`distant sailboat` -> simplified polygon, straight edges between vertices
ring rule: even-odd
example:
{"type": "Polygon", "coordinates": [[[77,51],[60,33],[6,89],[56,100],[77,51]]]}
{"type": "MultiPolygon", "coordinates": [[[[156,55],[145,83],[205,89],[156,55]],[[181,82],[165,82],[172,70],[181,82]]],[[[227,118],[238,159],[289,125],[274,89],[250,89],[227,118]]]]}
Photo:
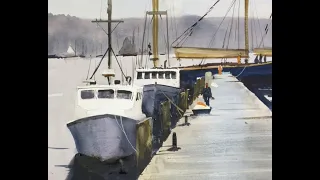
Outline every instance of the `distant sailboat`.
{"type": "Polygon", "coordinates": [[[67,51],[67,54],[74,56],[75,56],[75,52],[71,46],[70,44],[67,51]]]}
{"type": "MultiPolygon", "coordinates": [[[[183,42],[185,42],[186,37],[191,36],[192,33],[195,26],[197,26],[202,19],[208,14],[219,1],[219,0],[209,9],[209,11],[189,28],[179,37],[175,41],[179,42],[174,46],[173,46],[176,58],[179,60],[186,59],[184,60],[193,59],[202,59],[201,63],[197,65],[181,67],[181,77],[182,81],[187,81],[190,79],[194,80],[206,72],[210,71],[214,74],[218,73],[218,68],[221,64],[223,66],[223,70],[229,72],[233,75],[240,79],[245,77],[258,76],[268,76],[272,74],[272,62],[261,62],[262,58],[266,59],[266,57],[272,57],[272,48],[253,48],[253,52],[256,56],[260,56],[260,62],[250,63],[248,62],[249,54],[249,44],[248,25],[249,23],[248,18],[249,0],[244,0],[244,15],[245,19],[244,26],[244,33],[245,41],[243,49],[231,49],[227,47],[217,48],[213,48],[209,47],[205,48],[201,47],[182,47],[183,42]],[[211,63],[201,64],[207,59],[226,59],[229,58],[237,58],[238,62],[225,64],[221,63],[211,63]],[[245,59],[245,63],[241,63],[241,59],[245,59]]],[[[231,22],[230,29],[228,26],[226,33],[227,34],[231,35],[232,24],[231,22]]],[[[230,7],[235,7],[235,0],[234,0],[230,7]]],[[[268,27],[266,27],[265,33],[267,34],[268,27]]],[[[271,14],[270,19],[271,20],[272,15],[271,14]]],[[[231,8],[229,8],[228,13],[231,8]]],[[[238,39],[239,42],[239,36],[238,39]]]]}

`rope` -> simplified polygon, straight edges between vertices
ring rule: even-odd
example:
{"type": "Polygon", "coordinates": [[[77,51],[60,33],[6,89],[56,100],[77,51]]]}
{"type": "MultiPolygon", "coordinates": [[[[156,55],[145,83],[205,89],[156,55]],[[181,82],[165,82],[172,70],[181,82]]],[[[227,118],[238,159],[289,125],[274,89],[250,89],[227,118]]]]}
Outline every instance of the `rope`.
{"type": "Polygon", "coordinates": [[[235,75],[236,79],[238,77],[243,73],[247,66],[245,66],[241,72],[236,76],[235,75]]]}
{"type": "Polygon", "coordinates": [[[128,142],[134,151],[137,153],[137,151],[131,143],[128,137],[127,136],[127,135],[124,129],[122,120],[122,116],[120,116],[121,127],[117,119],[116,115],[114,116],[117,123],[120,129],[124,134],[128,142]]]}
{"type": "Polygon", "coordinates": [[[164,92],[160,90],[161,93],[167,98],[170,103],[176,107],[179,111],[178,111],[181,116],[183,115],[179,112],[181,111],[182,112],[184,111],[176,105],[164,92]]]}
{"type": "MultiPolygon", "coordinates": [[[[171,46],[184,35],[187,35],[185,34],[189,31],[192,31],[194,27],[196,27],[199,21],[200,22],[202,19],[203,21],[203,18],[207,16],[207,14],[211,12],[215,5],[219,2],[221,1],[219,0],[217,0],[209,9],[203,16],[196,21],[193,25],[188,28],[175,40],[171,43],[171,46]]],[[[177,46],[179,44],[178,42],[177,46]]]]}

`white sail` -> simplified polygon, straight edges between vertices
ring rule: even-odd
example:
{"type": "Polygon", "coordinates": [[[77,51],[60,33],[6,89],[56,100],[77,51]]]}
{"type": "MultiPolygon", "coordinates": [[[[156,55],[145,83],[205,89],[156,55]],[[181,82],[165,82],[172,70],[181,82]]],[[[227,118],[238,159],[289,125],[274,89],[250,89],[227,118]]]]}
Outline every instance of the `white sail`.
{"type": "Polygon", "coordinates": [[[71,46],[70,44],[67,51],[67,53],[71,55],[75,55],[75,52],[71,46]]]}

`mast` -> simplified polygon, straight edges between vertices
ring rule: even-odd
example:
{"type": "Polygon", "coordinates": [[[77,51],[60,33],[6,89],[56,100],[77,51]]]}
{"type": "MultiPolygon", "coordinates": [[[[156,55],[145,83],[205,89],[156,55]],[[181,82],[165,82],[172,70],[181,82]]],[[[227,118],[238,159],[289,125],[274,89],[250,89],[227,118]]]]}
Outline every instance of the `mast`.
{"type": "Polygon", "coordinates": [[[108,18],[108,32],[107,30],[108,36],[108,69],[111,69],[112,65],[111,57],[112,45],[111,26],[112,26],[111,22],[112,14],[112,0],[108,0],[108,6],[107,10],[108,18]]]}
{"type": "MultiPolygon", "coordinates": [[[[112,20],[112,0],[108,0],[108,9],[107,7],[108,20],[96,20],[90,22],[94,23],[98,23],[107,22],[108,24],[107,32],[106,32],[108,36],[108,47],[107,51],[108,55],[108,69],[111,70],[112,68],[111,53],[113,53],[112,44],[112,37],[111,35],[113,30],[111,29],[112,27],[112,23],[123,23],[123,21],[121,20],[112,20]]],[[[110,85],[111,83],[110,76],[115,76],[114,72],[112,73],[108,72],[102,75],[106,77],[107,77],[109,82],[110,85]]],[[[105,55],[105,53],[102,58],[103,59],[105,55]]],[[[101,47],[102,49],[102,45],[101,43],[101,47]]],[[[101,28],[105,31],[102,27],[101,28]]]]}
{"type": "Polygon", "coordinates": [[[248,31],[248,12],[249,6],[248,8],[249,0],[244,0],[245,2],[245,15],[244,13],[245,19],[245,24],[244,22],[245,26],[245,50],[247,56],[249,52],[249,41],[248,36],[249,38],[248,31]]]}
{"type": "Polygon", "coordinates": [[[154,67],[157,67],[159,57],[158,56],[158,24],[158,14],[156,14],[154,13],[159,11],[159,1],[157,0],[152,0],[153,13],[153,30],[152,28],[153,36],[153,58],[154,67]]]}

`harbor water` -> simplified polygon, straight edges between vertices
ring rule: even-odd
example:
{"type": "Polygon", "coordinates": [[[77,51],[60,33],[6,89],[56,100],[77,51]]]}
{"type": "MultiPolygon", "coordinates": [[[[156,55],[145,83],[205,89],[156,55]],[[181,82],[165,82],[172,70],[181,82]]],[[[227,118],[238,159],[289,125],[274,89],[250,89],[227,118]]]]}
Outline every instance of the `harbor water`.
{"type": "MultiPolygon", "coordinates": [[[[82,85],[82,81],[91,76],[96,66],[98,65],[101,58],[72,58],[68,59],[48,59],[48,180],[59,179],[66,179],[66,177],[71,179],[74,175],[73,168],[72,170],[74,157],[77,152],[71,135],[66,126],[67,122],[74,119],[75,94],[76,86],[82,85]]],[[[266,104],[272,110],[272,103],[266,99],[264,95],[272,95],[272,82],[271,77],[264,77],[264,81],[258,79],[242,80],[247,87],[258,96],[260,100],[266,104]]],[[[133,70],[136,65],[136,60],[142,58],[139,56],[135,57],[117,57],[119,63],[122,67],[123,72],[128,76],[133,76],[133,70]]],[[[185,61],[170,60],[170,66],[187,66],[200,64],[201,60],[183,60],[185,61]]],[[[103,60],[99,69],[94,78],[101,84],[107,84],[107,82],[100,74],[107,66],[106,60],[103,60]]],[[[116,79],[122,80],[121,71],[115,59],[113,61],[113,66],[116,72],[116,79]]],[[[143,66],[152,67],[152,62],[144,60],[143,66]]],[[[160,60],[159,64],[163,65],[166,56],[160,56],[160,60]]],[[[207,60],[203,63],[218,62],[222,62],[219,60],[207,60]]],[[[250,57],[249,62],[253,62],[254,57],[250,57]]],[[[231,59],[230,62],[237,61],[231,59]]],[[[266,60],[270,61],[271,59],[266,60]]]]}

